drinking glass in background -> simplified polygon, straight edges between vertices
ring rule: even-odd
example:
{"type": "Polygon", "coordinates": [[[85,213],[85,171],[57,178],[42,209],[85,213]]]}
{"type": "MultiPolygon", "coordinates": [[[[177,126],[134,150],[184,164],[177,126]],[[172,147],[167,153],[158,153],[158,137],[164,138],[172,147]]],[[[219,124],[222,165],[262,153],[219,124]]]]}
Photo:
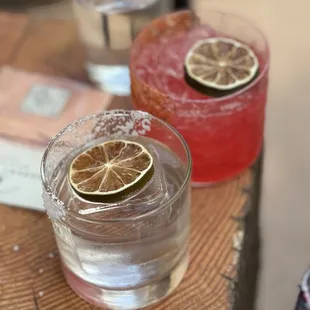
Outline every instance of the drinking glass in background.
{"type": "Polygon", "coordinates": [[[181,281],[187,268],[188,260],[188,244],[190,225],[190,188],[191,160],[188,148],[182,137],[169,125],[163,121],[144,112],[134,111],[108,111],[81,119],[62,130],[49,144],[43,156],[41,168],[44,204],[53,225],[65,276],[72,289],[85,300],[98,306],[105,306],[112,309],[137,309],[156,302],[171,293],[181,281]],[[144,146],[153,157],[154,174],[149,182],[140,190],[122,201],[107,203],[98,203],[85,200],[74,192],[69,182],[69,167],[73,159],[87,149],[106,141],[117,139],[137,142],[144,146]]]}
{"type": "MultiPolygon", "coordinates": [[[[169,122],[181,133],[189,145],[193,161],[193,170],[192,181],[194,186],[203,186],[217,183],[235,177],[254,162],[260,153],[263,141],[266,101],[267,97],[269,62],[269,49],[267,41],[264,35],[257,27],[247,20],[232,14],[210,10],[199,13],[200,19],[193,13],[189,11],[181,11],[161,17],[151,23],[142,30],[134,42],[131,50],[130,67],[133,104],[138,109],[146,111],[169,122]],[[226,93],[218,91],[206,93],[206,89],[197,87],[189,82],[185,67],[185,60],[188,53],[198,41],[218,37],[232,39],[241,43],[251,48],[257,57],[259,68],[254,79],[242,87],[226,93]]],[[[198,62],[206,61],[206,57],[197,55],[198,62]]],[[[210,66],[205,64],[197,70],[210,66]]]]}
{"type": "Polygon", "coordinates": [[[153,19],[169,12],[173,9],[174,4],[174,0],[74,0],[74,10],[80,34],[81,40],[84,45],[86,53],[86,68],[90,79],[101,88],[106,91],[118,95],[130,95],[130,83],[128,65],[128,51],[133,39],[141,29],[153,19]]]}

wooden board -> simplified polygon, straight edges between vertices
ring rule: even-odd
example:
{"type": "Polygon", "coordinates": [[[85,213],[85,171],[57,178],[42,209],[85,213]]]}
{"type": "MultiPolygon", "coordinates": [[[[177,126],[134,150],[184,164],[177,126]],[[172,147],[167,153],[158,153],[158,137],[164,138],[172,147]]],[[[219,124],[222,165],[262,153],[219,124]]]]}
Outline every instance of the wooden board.
{"type": "MultiPolygon", "coordinates": [[[[212,188],[200,189],[192,189],[192,227],[190,245],[190,265],[184,280],[174,293],[162,302],[146,309],[153,310],[217,310],[222,309],[251,310],[253,306],[258,251],[257,246],[257,208],[254,210],[250,203],[250,194],[256,174],[250,169],[236,179],[212,188]],[[233,238],[239,229],[245,233],[245,245],[240,254],[233,246],[233,238]],[[241,258],[236,260],[237,256],[241,254],[241,258]],[[252,272],[247,272],[251,268],[252,272]]],[[[0,205],[0,310],[60,310],[79,309],[83,310],[98,309],[83,301],[73,293],[65,281],[60,268],[59,258],[50,222],[45,214],[0,205]]],[[[16,18],[23,27],[13,38],[0,27],[0,36],[4,38],[1,45],[6,47],[4,53],[0,47],[1,64],[7,64],[27,70],[68,77],[86,81],[87,77],[83,68],[83,54],[74,25],[71,21],[35,21],[23,16],[0,14],[0,25],[4,19],[16,25],[16,18]]],[[[110,108],[130,108],[130,100],[116,97],[110,108]]]]}

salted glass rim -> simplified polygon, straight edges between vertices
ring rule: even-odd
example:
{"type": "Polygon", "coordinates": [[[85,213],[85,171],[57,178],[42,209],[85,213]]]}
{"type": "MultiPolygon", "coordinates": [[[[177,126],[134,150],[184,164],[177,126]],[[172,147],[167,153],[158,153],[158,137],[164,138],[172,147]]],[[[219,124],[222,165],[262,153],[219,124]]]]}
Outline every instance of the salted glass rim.
{"type": "Polygon", "coordinates": [[[121,218],[98,220],[88,219],[84,218],[77,213],[69,210],[65,210],[65,213],[82,221],[90,223],[125,222],[133,222],[143,220],[154,215],[168,207],[178,199],[185,189],[191,177],[192,165],[192,160],[189,148],[183,136],[172,126],[166,122],[146,112],[138,110],[116,110],[110,110],[88,115],[79,119],[68,125],[58,132],[49,142],[43,154],[40,168],[41,178],[43,186],[43,190],[50,195],[53,195],[53,203],[57,205],[58,208],[64,208],[64,203],[51,188],[45,172],[47,159],[52,148],[59,138],[88,121],[95,118],[101,117],[108,117],[109,115],[118,116],[138,114],[160,123],[174,133],[174,134],[178,139],[183,147],[186,155],[186,173],[181,185],[173,196],[158,208],[142,215],[130,218],[121,218]]]}
{"type": "MultiPolygon", "coordinates": [[[[210,103],[217,103],[232,99],[246,92],[257,84],[267,73],[270,66],[270,49],[269,42],[265,33],[261,29],[257,22],[253,21],[242,15],[237,14],[227,11],[223,11],[219,9],[207,9],[202,12],[211,12],[221,14],[225,14],[236,18],[242,20],[248,24],[260,35],[263,40],[265,44],[265,48],[266,62],[264,62],[263,69],[259,71],[259,75],[251,82],[247,85],[239,90],[231,94],[216,98],[214,97],[208,97],[204,99],[197,99],[183,98],[175,96],[170,95],[147,83],[136,74],[136,67],[134,64],[133,67],[132,74],[134,74],[136,79],[142,84],[143,84],[150,88],[152,92],[159,93],[175,101],[181,101],[187,103],[199,103],[203,104],[210,103]]],[[[181,14],[187,12],[193,12],[197,16],[193,10],[180,10],[160,17],[154,20],[145,27],[138,35],[133,43],[132,47],[135,45],[135,41],[139,39],[146,31],[151,31],[153,25],[156,20],[160,20],[165,18],[169,15],[176,15],[181,14]]],[[[207,23],[203,21],[202,25],[207,23]]]]}

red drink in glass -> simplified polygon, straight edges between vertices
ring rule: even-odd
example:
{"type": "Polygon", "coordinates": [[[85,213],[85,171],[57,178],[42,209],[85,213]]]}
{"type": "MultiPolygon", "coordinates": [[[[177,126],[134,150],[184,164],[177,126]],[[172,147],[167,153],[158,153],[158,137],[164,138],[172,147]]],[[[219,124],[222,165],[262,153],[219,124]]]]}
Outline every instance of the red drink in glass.
{"type": "Polygon", "coordinates": [[[195,186],[212,184],[229,179],[237,175],[254,162],[260,153],[263,141],[265,110],[267,95],[269,59],[269,50],[267,42],[263,35],[257,28],[247,21],[234,15],[213,11],[204,12],[204,23],[189,11],[182,11],[165,16],[154,21],[145,28],[138,36],[132,47],[130,64],[131,74],[133,103],[136,108],[147,111],[166,120],[180,131],[189,145],[193,159],[193,170],[192,181],[195,186]],[[250,47],[255,53],[259,62],[259,73],[251,83],[236,91],[224,94],[217,91],[212,95],[191,86],[187,81],[184,66],[185,57],[193,45],[198,41],[214,37],[222,37],[234,39],[250,47]]]}

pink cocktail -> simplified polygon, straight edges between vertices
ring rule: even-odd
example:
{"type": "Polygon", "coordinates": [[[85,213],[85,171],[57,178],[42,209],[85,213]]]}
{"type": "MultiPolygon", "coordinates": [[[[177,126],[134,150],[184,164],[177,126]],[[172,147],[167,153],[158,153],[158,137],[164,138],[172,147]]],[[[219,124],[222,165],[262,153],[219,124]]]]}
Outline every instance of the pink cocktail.
{"type": "Polygon", "coordinates": [[[268,43],[261,32],[249,22],[237,16],[214,11],[206,11],[203,15],[203,21],[198,19],[191,11],[182,11],[159,18],[147,26],[137,37],[132,48],[130,65],[131,73],[133,103],[136,108],[144,110],[164,119],[178,129],[184,137],[189,145],[193,159],[193,173],[192,180],[195,185],[204,185],[216,183],[236,176],[255,161],[259,154],[262,146],[264,129],[265,109],[267,96],[269,57],[268,43]],[[259,63],[258,73],[253,81],[243,87],[231,92],[224,93],[203,91],[192,86],[187,80],[184,66],[184,61],[189,50],[198,41],[215,37],[222,37],[234,39],[248,46],[254,51],[259,63]]]}

